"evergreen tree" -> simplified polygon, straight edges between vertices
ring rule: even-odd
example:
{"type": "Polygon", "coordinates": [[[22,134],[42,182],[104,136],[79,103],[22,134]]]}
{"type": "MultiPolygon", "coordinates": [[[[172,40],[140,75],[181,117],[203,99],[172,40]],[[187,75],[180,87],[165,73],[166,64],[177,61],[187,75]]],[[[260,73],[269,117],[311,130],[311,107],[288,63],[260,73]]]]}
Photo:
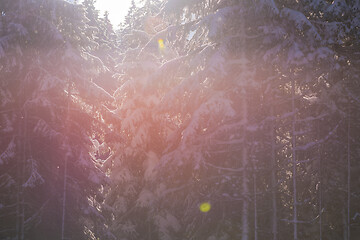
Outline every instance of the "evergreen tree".
{"type": "Polygon", "coordinates": [[[106,176],[95,166],[96,160],[90,155],[92,144],[89,138],[93,133],[95,126],[101,126],[100,121],[92,116],[92,111],[88,99],[96,97],[98,102],[112,100],[111,96],[95,84],[87,81],[89,75],[94,74],[101,65],[94,63],[87,47],[92,45],[92,36],[84,37],[86,26],[84,13],[79,6],[62,1],[3,1],[1,7],[1,124],[1,177],[6,184],[2,186],[1,194],[5,194],[1,199],[0,219],[1,223],[1,238],[18,239],[63,239],[68,238],[85,239],[84,232],[89,234],[96,229],[96,234],[106,234],[105,226],[98,220],[102,218],[95,203],[101,198],[100,187],[106,176]],[[94,72],[84,72],[85,68],[94,72]]]}

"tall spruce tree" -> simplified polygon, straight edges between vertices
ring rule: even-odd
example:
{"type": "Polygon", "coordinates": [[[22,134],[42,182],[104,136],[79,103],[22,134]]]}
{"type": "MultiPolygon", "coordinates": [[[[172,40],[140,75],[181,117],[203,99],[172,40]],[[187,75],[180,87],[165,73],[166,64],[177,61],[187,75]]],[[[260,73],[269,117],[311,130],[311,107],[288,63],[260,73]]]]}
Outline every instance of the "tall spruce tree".
{"type": "Polygon", "coordinates": [[[94,203],[101,197],[99,190],[105,176],[95,165],[96,160],[89,154],[93,145],[90,139],[95,130],[95,126],[101,126],[99,119],[93,117],[92,108],[88,99],[96,97],[99,102],[112,101],[111,96],[95,84],[88,81],[88,77],[96,73],[103,65],[93,61],[91,50],[93,36],[83,34],[87,27],[83,9],[78,5],[74,5],[64,1],[20,1],[2,1],[1,6],[1,149],[1,177],[6,184],[2,184],[0,218],[1,223],[0,236],[5,239],[86,239],[85,234],[106,234],[105,226],[100,221],[101,216],[94,203]],[[97,233],[91,233],[96,229],[97,233]]]}

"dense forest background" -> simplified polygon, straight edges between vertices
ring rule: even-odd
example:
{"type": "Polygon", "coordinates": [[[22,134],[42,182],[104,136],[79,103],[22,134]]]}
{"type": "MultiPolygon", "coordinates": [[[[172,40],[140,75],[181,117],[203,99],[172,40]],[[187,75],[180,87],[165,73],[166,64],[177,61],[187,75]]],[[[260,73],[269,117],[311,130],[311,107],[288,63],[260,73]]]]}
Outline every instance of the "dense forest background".
{"type": "Polygon", "coordinates": [[[162,240],[261,240],[358,240],[360,234],[360,0],[153,0],[133,1],[125,20],[115,32],[106,14],[101,16],[94,6],[95,0],[86,0],[76,4],[61,0],[0,0],[0,239],[23,239],[162,240]],[[211,205],[210,211],[202,212],[199,208],[203,202],[211,205]]]}

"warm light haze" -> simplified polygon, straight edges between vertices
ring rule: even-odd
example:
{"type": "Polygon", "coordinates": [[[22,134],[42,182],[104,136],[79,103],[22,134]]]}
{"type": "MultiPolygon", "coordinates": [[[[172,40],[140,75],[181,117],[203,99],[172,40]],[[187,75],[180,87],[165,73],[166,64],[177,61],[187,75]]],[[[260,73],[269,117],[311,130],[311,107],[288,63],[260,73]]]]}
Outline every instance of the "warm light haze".
{"type": "Polygon", "coordinates": [[[360,0],[113,0],[0,0],[0,240],[360,240],[360,0]]]}

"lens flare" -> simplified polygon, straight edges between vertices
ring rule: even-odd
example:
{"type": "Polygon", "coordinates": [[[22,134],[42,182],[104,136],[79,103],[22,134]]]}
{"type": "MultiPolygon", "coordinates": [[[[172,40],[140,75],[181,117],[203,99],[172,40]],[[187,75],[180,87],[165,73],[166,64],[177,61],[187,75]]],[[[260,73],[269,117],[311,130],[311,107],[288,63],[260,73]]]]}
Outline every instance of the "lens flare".
{"type": "Polygon", "coordinates": [[[203,202],[205,203],[201,203],[199,209],[201,210],[199,211],[206,213],[204,212],[209,212],[211,208],[211,204],[207,202],[203,202]]]}
{"type": "Polygon", "coordinates": [[[158,42],[158,46],[160,50],[163,50],[165,47],[163,39],[159,39],[158,42]]]}

